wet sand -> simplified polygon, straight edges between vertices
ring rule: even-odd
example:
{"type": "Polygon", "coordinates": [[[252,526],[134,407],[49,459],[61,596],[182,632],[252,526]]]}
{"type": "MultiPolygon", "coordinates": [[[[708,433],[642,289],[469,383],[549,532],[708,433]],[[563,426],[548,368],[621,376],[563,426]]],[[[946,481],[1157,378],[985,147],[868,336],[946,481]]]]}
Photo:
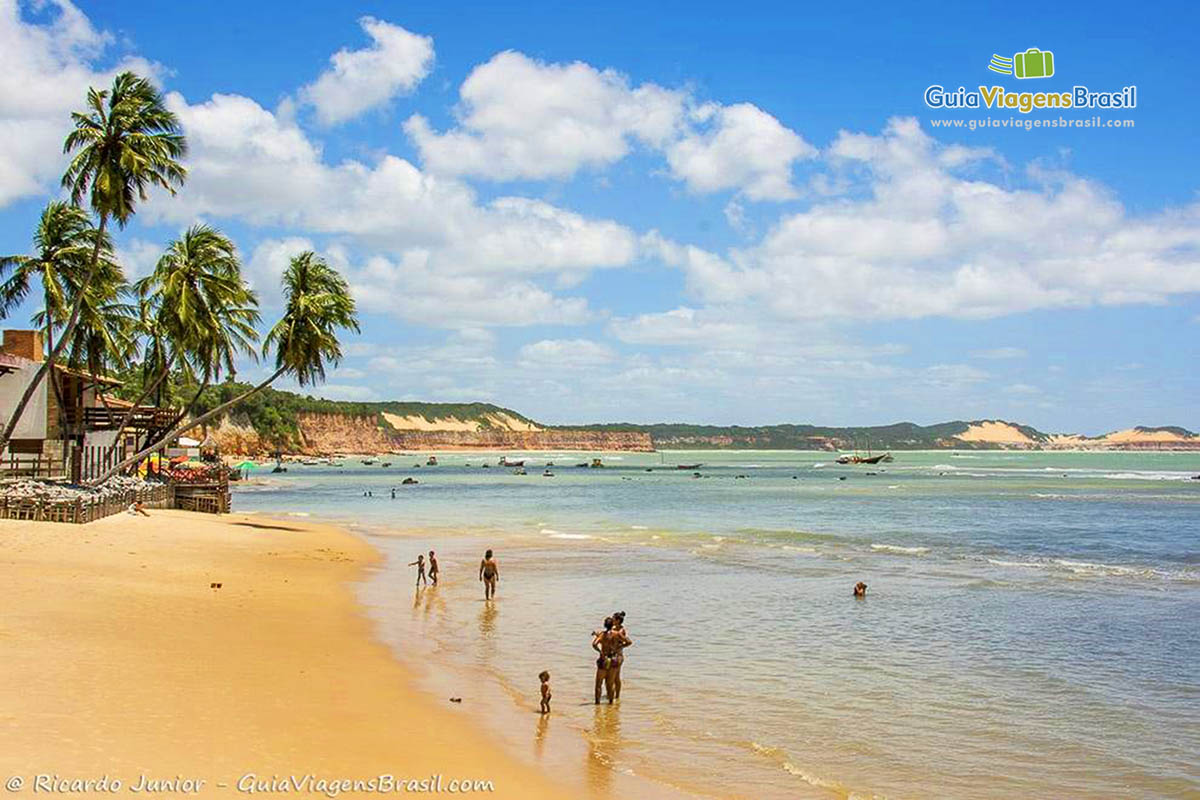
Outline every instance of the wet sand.
{"type": "Polygon", "coordinates": [[[120,515],[84,526],[0,520],[0,581],[4,597],[0,619],[0,777],[21,776],[29,793],[38,773],[64,780],[119,779],[125,791],[145,780],[173,781],[177,791],[195,785],[203,795],[237,794],[253,782],[369,780],[381,775],[446,783],[458,779],[494,781],[493,797],[547,798],[571,795],[491,742],[470,718],[471,709],[417,691],[410,673],[378,642],[354,597],[352,586],[379,558],[364,541],[334,527],[236,514],[222,517],[158,510],[149,518],[120,515]]]}

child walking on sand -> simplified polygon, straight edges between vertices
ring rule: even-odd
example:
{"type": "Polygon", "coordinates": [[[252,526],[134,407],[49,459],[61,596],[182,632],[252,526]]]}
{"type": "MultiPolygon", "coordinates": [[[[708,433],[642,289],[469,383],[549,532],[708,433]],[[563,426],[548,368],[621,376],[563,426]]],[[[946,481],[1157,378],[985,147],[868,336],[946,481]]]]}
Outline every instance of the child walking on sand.
{"type": "Polygon", "coordinates": [[[409,564],[409,566],[418,566],[418,571],[416,585],[419,586],[423,583],[428,584],[426,577],[424,555],[419,555],[416,561],[409,564]]]}
{"type": "Polygon", "coordinates": [[[540,693],[541,691],[540,713],[545,714],[550,713],[550,701],[552,696],[549,683],[550,675],[549,671],[544,671],[539,674],[541,684],[540,693]]]}
{"type": "Polygon", "coordinates": [[[438,586],[438,574],[439,570],[438,565],[434,550],[429,550],[429,578],[433,586],[438,586]]]}

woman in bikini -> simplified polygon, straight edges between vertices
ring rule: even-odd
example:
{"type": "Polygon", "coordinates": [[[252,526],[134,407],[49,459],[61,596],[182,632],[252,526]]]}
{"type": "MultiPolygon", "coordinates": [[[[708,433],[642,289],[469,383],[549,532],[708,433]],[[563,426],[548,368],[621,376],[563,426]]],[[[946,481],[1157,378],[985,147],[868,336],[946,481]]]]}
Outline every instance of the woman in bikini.
{"type": "Polygon", "coordinates": [[[493,551],[489,548],[485,553],[484,557],[481,561],[479,572],[479,578],[485,585],[485,600],[493,599],[494,597],[499,575],[498,566],[493,557],[493,551]]]}
{"type": "Polygon", "coordinates": [[[592,647],[599,654],[596,663],[597,669],[595,685],[595,703],[600,704],[601,689],[603,685],[610,705],[615,699],[615,681],[619,674],[620,663],[622,659],[621,650],[629,643],[622,633],[614,630],[615,622],[611,616],[604,620],[604,630],[593,632],[592,647]]]}
{"type": "Polygon", "coordinates": [[[618,649],[614,664],[611,670],[612,674],[613,692],[614,699],[620,699],[622,683],[621,678],[621,670],[624,659],[623,650],[633,644],[628,636],[624,625],[625,611],[615,612],[612,618],[614,622],[613,632],[617,635],[617,641],[618,649]]]}

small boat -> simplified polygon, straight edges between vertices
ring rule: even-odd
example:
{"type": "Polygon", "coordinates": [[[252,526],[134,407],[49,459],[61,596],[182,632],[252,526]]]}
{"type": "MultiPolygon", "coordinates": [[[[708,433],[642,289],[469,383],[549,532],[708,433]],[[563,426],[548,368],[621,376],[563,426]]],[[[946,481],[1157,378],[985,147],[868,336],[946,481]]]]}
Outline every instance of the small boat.
{"type": "Polygon", "coordinates": [[[576,468],[588,468],[589,464],[585,462],[583,463],[575,464],[576,468]]]}
{"type": "Polygon", "coordinates": [[[873,456],[849,455],[844,455],[836,459],[836,463],[853,465],[866,464],[872,465],[884,462],[891,462],[893,459],[889,452],[873,456]]]}
{"type": "Polygon", "coordinates": [[[428,466],[438,466],[438,461],[436,457],[432,455],[428,457],[426,464],[428,466]]]}
{"type": "Polygon", "coordinates": [[[386,462],[382,462],[380,466],[386,468],[386,467],[390,467],[393,463],[389,461],[384,461],[386,462]]]}
{"type": "Polygon", "coordinates": [[[518,467],[512,471],[514,475],[526,475],[527,473],[524,467],[518,467]]]}
{"type": "Polygon", "coordinates": [[[554,477],[554,473],[549,469],[545,469],[543,473],[543,477],[554,477]]]}
{"type": "Polygon", "coordinates": [[[503,466],[512,467],[523,467],[525,463],[525,460],[512,461],[508,460],[506,456],[501,456],[499,461],[499,465],[503,466]]]}
{"type": "Polygon", "coordinates": [[[364,465],[372,465],[375,463],[375,459],[362,459],[361,462],[364,465]]]}
{"type": "Polygon", "coordinates": [[[695,464],[681,464],[676,466],[676,469],[681,470],[696,470],[702,467],[704,465],[701,463],[697,463],[695,464]]]}

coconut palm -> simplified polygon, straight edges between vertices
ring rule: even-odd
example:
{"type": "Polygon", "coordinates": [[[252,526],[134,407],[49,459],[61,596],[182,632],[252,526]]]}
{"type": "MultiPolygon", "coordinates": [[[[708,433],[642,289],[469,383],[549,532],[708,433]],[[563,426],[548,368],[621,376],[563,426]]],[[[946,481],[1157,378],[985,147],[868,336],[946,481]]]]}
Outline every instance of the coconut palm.
{"type": "Polygon", "coordinates": [[[233,242],[215,229],[206,225],[196,225],[186,231],[181,238],[171,243],[152,274],[138,283],[138,292],[158,308],[158,321],[167,339],[182,352],[181,363],[198,384],[197,390],[170,427],[179,422],[192,408],[202,392],[224,373],[235,374],[235,357],[242,352],[254,357],[258,335],[254,325],[259,321],[256,296],[242,278],[240,265],[233,242]]]}
{"type": "MultiPolygon", "coordinates": [[[[264,342],[264,356],[274,350],[276,370],[265,380],[237,396],[197,417],[176,426],[162,437],[162,441],[170,441],[215,417],[222,415],[232,407],[265,388],[284,374],[291,374],[302,387],[324,380],[326,366],[339,364],[342,356],[338,333],[344,330],[359,331],[354,301],[346,281],[320,257],[309,251],[292,258],[282,280],[286,303],[282,317],[269,332],[264,342]]],[[[160,447],[160,443],[143,449],[97,478],[96,483],[139,461],[160,447]]]]}
{"type": "Polygon", "coordinates": [[[135,211],[137,202],[146,200],[150,186],[159,186],[171,192],[185,180],[186,170],[179,162],[187,150],[177,117],[166,108],[163,98],[153,84],[129,71],[115,77],[111,90],[88,89],[86,112],[72,113],[74,127],[64,142],[64,153],[74,154],[62,181],[76,206],[86,200],[99,220],[88,269],[79,284],[79,293],[72,305],[59,343],[49,349],[48,356],[19,400],[0,438],[0,452],[6,447],[16,425],[46,373],[52,370],[65,342],[70,340],[80,315],[83,297],[100,267],[102,245],[110,219],[123,228],[135,211]]]}
{"type": "MultiPolygon", "coordinates": [[[[112,242],[108,235],[96,229],[85,211],[68,203],[57,201],[47,205],[40,216],[34,235],[34,254],[0,257],[0,276],[7,276],[0,285],[0,318],[6,317],[38,287],[42,292],[42,309],[34,315],[33,323],[42,330],[47,348],[51,351],[62,350],[56,342],[56,332],[62,330],[76,302],[84,302],[79,290],[90,268],[92,255],[96,253],[98,283],[108,287],[124,285],[120,268],[113,259],[112,242]]],[[[51,380],[62,413],[61,393],[56,375],[51,380]]]]}

